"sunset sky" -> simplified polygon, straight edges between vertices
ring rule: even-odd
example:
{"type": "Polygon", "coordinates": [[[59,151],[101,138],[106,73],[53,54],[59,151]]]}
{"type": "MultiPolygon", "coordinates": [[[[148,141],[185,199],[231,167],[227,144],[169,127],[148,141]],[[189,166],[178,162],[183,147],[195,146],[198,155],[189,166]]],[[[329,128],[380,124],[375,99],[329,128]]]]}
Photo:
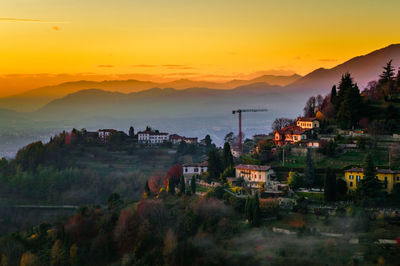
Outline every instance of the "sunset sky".
{"type": "MultiPolygon", "coordinates": [[[[233,78],[249,78],[258,73],[287,74],[296,72],[303,75],[319,67],[332,67],[354,56],[361,55],[400,41],[398,26],[400,22],[400,1],[396,0],[305,0],[301,1],[289,0],[248,0],[244,1],[226,0],[164,0],[1,0],[0,5],[0,75],[17,74],[67,74],[79,77],[91,75],[141,74],[136,76],[150,79],[155,77],[142,75],[149,74],[168,79],[182,78],[222,80],[233,78]]],[[[0,96],[18,92],[21,88],[14,91],[0,90],[0,96]]],[[[6,80],[18,79],[20,75],[13,75],[6,80]]]]}

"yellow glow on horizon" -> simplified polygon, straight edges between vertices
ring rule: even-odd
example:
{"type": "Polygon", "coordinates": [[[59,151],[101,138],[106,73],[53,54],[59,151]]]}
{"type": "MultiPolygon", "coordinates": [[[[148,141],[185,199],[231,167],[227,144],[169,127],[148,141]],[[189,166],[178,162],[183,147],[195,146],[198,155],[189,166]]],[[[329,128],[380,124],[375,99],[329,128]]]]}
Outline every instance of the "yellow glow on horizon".
{"type": "MultiPolygon", "coordinates": [[[[148,0],[144,1],[134,0],[3,0],[0,4],[0,74],[54,73],[95,73],[101,75],[132,73],[159,75],[163,77],[223,80],[227,77],[242,77],[258,71],[278,70],[284,73],[295,72],[303,75],[319,67],[330,68],[351,58],[400,41],[400,36],[396,28],[400,23],[398,13],[400,2],[395,0],[377,1],[373,0],[331,1],[308,0],[300,1],[291,0],[273,1],[259,0],[245,1],[211,0],[193,1],[175,0],[165,1],[148,0]]],[[[7,93],[0,90],[0,95],[7,93]]]]}

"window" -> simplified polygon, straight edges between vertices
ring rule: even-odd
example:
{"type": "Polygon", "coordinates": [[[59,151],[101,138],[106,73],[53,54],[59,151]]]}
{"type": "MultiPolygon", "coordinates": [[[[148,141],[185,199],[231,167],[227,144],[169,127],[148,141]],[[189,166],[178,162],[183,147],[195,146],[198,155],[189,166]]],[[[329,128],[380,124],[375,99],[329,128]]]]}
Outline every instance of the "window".
{"type": "Polygon", "coordinates": [[[355,177],[352,175],[350,175],[349,178],[351,180],[355,177]]]}
{"type": "Polygon", "coordinates": [[[387,189],[388,185],[387,176],[385,176],[384,183],[384,188],[387,189]]]}
{"type": "Polygon", "coordinates": [[[185,167],[185,172],[188,172],[188,168],[185,167]]]}
{"type": "Polygon", "coordinates": [[[353,182],[350,182],[350,187],[353,187],[353,182]]]}
{"type": "Polygon", "coordinates": [[[357,182],[361,181],[360,180],[360,176],[358,174],[356,177],[357,182]]]}
{"type": "Polygon", "coordinates": [[[400,177],[398,175],[396,179],[398,180],[396,181],[400,181],[400,177]]]}
{"type": "Polygon", "coordinates": [[[200,170],[198,168],[194,168],[194,172],[198,172],[200,170]]]}

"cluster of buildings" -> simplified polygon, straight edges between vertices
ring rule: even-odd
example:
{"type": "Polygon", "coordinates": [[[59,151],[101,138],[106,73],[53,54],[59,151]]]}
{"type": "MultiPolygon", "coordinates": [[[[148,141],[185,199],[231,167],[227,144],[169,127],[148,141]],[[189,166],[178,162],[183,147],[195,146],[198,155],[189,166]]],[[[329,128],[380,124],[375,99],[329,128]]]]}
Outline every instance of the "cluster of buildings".
{"type": "MultiPolygon", "coordinates": [[[[296,120],[296,125],[290,125],[274,132],[274,141],[276,145],[281,146],[288,144],[292,144],[302,142],[306,142],[309,137],[313,134],[316,129],[320,128],[320,124],[319,120],[315,117],[308,118],[304,117],[301,117],[296,120]]],[[[312,142],[311,145],[319,145],[315,143],[312,142]]],[[[308,142],[306,146],[309,146],[308,142]]]]}
{"type": "MultiPolygon", "coordinates": [[[[140,131],[134,136],[138,143],[145,144],[161,144],[166,142],[170,142],[173,144],[178,144],[182,142],[182,141],[188,144],[198,144],[198,137],[189,137],[181,136],[177,134],[171,134],[163,132],[159,132],[158,130],[147,129],[144,131],[140,131]]],[[[107,142],[112,135],[118,133],[125,134],[124,132],[113,129],[100,129],[96,132],[99,139],[103,142],[107,142]]]]}

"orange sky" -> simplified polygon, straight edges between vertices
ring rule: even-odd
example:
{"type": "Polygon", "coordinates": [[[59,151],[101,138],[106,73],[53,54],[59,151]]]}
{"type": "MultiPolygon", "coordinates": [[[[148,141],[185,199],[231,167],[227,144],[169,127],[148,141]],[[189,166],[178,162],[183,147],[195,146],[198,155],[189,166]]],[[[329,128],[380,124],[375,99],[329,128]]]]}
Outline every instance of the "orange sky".
{"type": "Polygon", "coordinates": [[[91,78],[95,80],[132,77],[152,80],[186,78],[194,79],[225,80],[233,78],[251,78],[257,73],[287,74],[296,72],[303,75],[319,67],[332,67],[351,58],[400,41],[400,35],[396,29],[400,22],[400,0],[341,0],[331,1],[309,0],[298,1],[292,0],[249,0],[245,1],[231,0],[170,0],[166,1],[146,0],[1,0],[0,5],[0,96],[6,96],[47,84],[53,84],[70,80],[91,78]]]}

